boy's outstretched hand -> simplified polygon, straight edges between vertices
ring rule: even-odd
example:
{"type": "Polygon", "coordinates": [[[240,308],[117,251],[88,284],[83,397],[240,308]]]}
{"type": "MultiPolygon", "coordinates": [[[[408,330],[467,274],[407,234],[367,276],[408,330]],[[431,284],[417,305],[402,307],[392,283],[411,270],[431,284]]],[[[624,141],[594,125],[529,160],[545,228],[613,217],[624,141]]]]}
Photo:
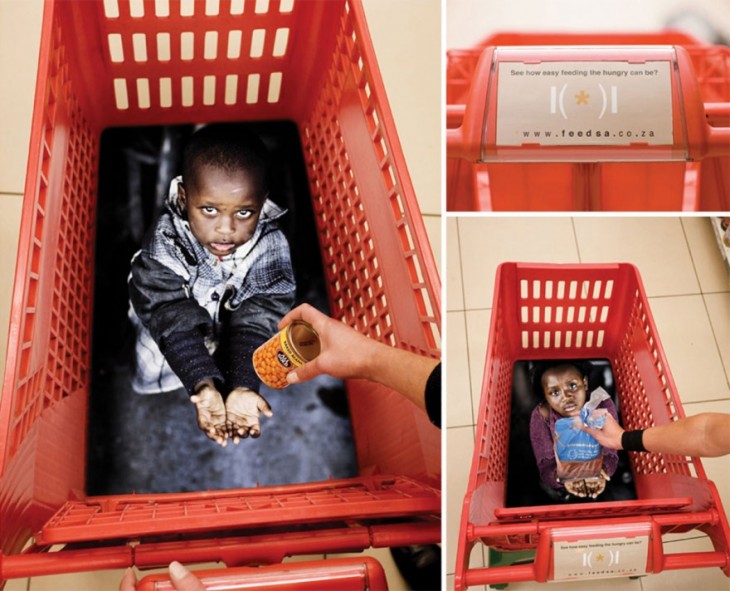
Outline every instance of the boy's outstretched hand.
{"type": "Polygon", "coordinates": [[[199,427],[208,437],[222,446],[225,447],[227,443],[227,433],[226,408],[221,394],[212,384],[205,382],[199,386],[196,392],[190,399],[195,405],[197,414],[197,420],[199,427]]]}
{"type": "Polygon", "coordinates": [[[569,481],[568,481],[563,484],[568,492],[576,496],[584,498],[585,497],[595,498],[605,490],[606,482],[611,479],[603,469],[598,477],[569,481]]]}
{"type": "Polygon", "coordinates": [[[266,400],[257,393],[247,388],[239,387],[230,392],[225,403],[225,410],[227,415],[226,427],[228,436],[232,438],[236,445],[241,438],[249,437],[256,438],[260,436],[261,430],[259,419],[260,412],[269,417],[274,416],[271,408],[266,400]]]}

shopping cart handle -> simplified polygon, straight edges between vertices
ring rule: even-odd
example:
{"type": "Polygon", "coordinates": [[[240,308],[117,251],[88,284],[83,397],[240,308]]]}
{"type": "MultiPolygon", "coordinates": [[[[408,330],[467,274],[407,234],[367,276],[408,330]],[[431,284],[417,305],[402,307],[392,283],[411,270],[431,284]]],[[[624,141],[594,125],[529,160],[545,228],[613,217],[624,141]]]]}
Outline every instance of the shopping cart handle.
{"type": "Polygon", "coordinates": [[[725,156],[730,154],[730,103],[704,103],[705,116],[708,126],[708,145],[707,156],[725,156]]]}
{"type": "MultiPolygon", "coordinates": [[[[302,591],[343,590],[353,590],[388,591],[388,585],[382,565],[375,558],[365,556],[352,558],[336,558],[295,563],[286,563],[256,567],[239,567],[198,571],[194,573],[207,589],[228,589],[232,591],[255,590],[262,591],[266,589],[275,590],[295,588],[302,591]]],[[[156,574],[144,577],[138,584],[137,589],[141,591],[175,591],[167,574],[156,574]]]]}
{"type": "Polygon", "coordinates": [[[466,109],[466,105],[460,105],[447,105],[446,115],[447,115],[446,121],[447,129],[454,129],[460,127],[463,121],[466,109]]]}
{"type": "Polygon", "coordinates": [[[730,102],[712,102],[708,103],[704,103],[704,109],[707,122],[710,126],[717,127],[730,127],[730,102]]]}

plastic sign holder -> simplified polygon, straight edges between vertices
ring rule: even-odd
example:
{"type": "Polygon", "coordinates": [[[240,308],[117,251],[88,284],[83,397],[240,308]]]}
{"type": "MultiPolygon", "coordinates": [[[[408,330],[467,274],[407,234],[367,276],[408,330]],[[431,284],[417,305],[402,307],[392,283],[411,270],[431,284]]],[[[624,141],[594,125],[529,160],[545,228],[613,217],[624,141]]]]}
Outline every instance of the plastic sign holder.
{"type": "MultiPolygon", "coordinates": [[[[652,161],[693,161],[713,156],[730,154],[730,127],[714,127],[707,119],[705,107],[689,54],[681,46],[574,46],[556,47],[525,46],[521,47],[486,47],[475,69],[468,104],[451,106],[448,113],[447,150],[449,157],[457,157],[473,162],[551,162],[652,161]]],[[[708,110],[724,120],[724,110],[716,105],[708,105],[708,110]]]]}

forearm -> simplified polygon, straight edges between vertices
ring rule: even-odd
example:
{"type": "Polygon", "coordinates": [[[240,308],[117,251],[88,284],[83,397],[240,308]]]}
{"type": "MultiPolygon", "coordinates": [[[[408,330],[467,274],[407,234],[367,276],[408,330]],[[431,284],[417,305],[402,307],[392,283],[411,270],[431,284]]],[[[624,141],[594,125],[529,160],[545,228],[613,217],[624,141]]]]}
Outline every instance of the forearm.
{"type": "Polygon", "coordinates": [[[208,380],[212,383],[222,384],[223,376],[209,352],[199,331],[193,330],[191,331],[174,333],[162,340],[160,349],[172,369],[179,378],[190,395],[194,394],[201,382],[208,380]]]}
{"type": "Polygon", "coordinates": [[[425,401],[425,390],[427,381],[431,373],[439,362],[439,359],[429,358],[373,341],[370,353],[363,356],[362,377],[381,384],[399,392],[423,410],[426,410],[425,401]]]}
{"type": "Polygon", "coordinates": [[[257,392],[260,390],[261,382],[257,375],[252,363],[253,353],[258,347],[266,341],[266,338],[256,334],[239,333],[231,336],[230,350],[228,363],[229,365],[226,378],[230,388],[244,387],[257,392]]]}
{"type": "Polygon", "coordinates": [[[717,413],[702,413],[675,422],[646,429],[643,434],[643,444],[646,450],[654,452],[691,456],[714,457],[730,453],[730,415],[717,413]]]}
{"type": "Polygon", "coordinates": [[[536,464],[541,480],[546,484],[552,488],[560,488],[561,486],[557,481],[556,472],[557,466],[554,449],[554,444],[548,420],[544,418],[541,409],[545,407],[539,405],[531,412],[529,431],[531,445],[536,464]]]}

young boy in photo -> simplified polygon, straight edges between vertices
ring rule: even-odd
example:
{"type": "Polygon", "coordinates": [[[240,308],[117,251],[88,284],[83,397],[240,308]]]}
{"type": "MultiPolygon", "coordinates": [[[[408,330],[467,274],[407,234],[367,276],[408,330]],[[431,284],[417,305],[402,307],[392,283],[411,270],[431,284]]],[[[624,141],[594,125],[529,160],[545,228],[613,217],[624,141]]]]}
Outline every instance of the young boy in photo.
{"type": "Polygon", "coordinates": [[[260,436],[260,414],[273,415],[267,401],[257,393],[261,385],[250,361],[254,350],[277,331],[277,323],[295,302],[295,284],[288,242],[276,222],[285,212],[268,199],[268,155],[261,140],[239,124],[211,124],[194,133],[184,151],[182,177],[173,179],[164,211],[147,235],[139,252],[132,259],[129,287],[132,320],[138,330],[136,375],[132,384],[136,392],[145,394],[166,392],[185,387],[195,405],[198,424],[208,437],[224,446],[230,437],[238,444],[239,437],[260,436]]]}

